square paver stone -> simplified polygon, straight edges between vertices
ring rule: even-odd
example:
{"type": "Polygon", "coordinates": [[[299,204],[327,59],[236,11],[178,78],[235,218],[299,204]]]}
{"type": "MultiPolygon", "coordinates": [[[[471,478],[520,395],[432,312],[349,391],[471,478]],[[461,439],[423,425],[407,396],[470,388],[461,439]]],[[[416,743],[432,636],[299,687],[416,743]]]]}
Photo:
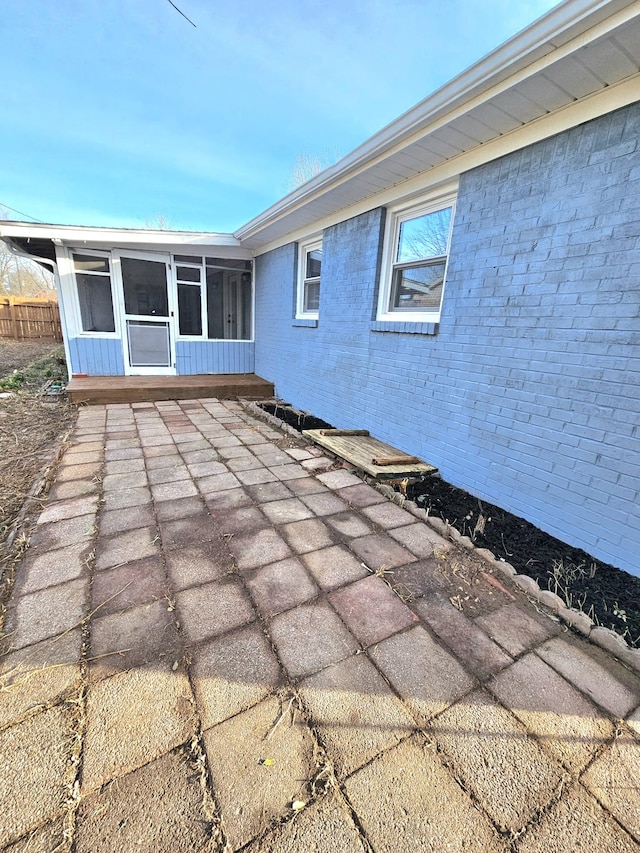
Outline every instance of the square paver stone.
{"type": "Polygon", "coordinates": [[[96,569],[100,570],[158,554],[159,546],[155,527],[146,527],[106,537],[99,538],[96,543],[96,569]]]}
{"type": "Polygon", "coordinates": [[[607,653],[578,641],[572,642],[562,637],[557,637],[548,641],[535,651],[541,658],[596,703],[618,717],[623,718],[640,703],[640,680],[614,661],[607,653]]]}
{"type": "Polygon", "coordinates": [[[637,853],[638,844],[626,834],[600,805],[579,786],[575,785],[571,788],[538,820],[532,826],[518,844],[518,853],[565,853],[572,850],[581,853],[637,853]]]}
{"type": "Polygon", "coordinates": [[[347,776],[384,750],[392,746],[415,730],[415,723],[397,699],[376,669],[364,655],[350,657],[304,680],[299,686],[300,695],[311,714],[313,727],[320,731],[323,741],[340,777],[347,776]]]}
{"type": "Polygon", "coordinates": [[[309,570],[318,584],[324,589],[333,589],[370,575],[368,569],[344,546],[335,545],[308,553],[301,556],[301,560],[309,570]]]}
{"type": "Polygon", "coordinates": [[[327,494],[331,491],[322,483],[318,479],[307,476],[303,478],[287,481],[287,487],[292,493],[298,496],[321,493],[327,494]]]}
{"type": "Polygon", "coordinates": [[[393,540],[389,536],[382,534],[375,534],[352,540],[350,544],[351,548],[365,564],[369,569],[375,572],[393,569],[416,561],[416,557],[393,540]]]}
{"type": "Polygon", "coordinates": [[[512,662],[512,658],[495,643],[463,613],[451,604],[439,591],[429,596],[414,601],[413,607],[457,657],[481,680],[507,666],[512,662]]]}
{"type": "Polygon", "coordinates": [[[599,756],[582,777],[582,782],[587,788],[617,819],[635,838],[640,838],[640,741],[625,731],[599,756]]]}
{"type": "Polygon", "coordinates": [[[340,497],[348,503],[351,507],[358,508],[388,501],[386,497],[376,489],[360,481],[359,484],[347,487],[340,490],[340,497]]]}
{"type": "Polygon", "coordinates": [[[180,853],[205,853],[212,849],[205,816],[202,812],[202,794],[198,774],[178,751],[163,756],[83,799],[78,810],[74,843],[77,853],[106,853],[131,849],[132,838],[138,850],[180,853]]]}
{"type": "Polygon", "coordinates": [[[89,514],[45,524],[37,525],[30,539],[30,550],[38,554],[78,543],[90,544],[94,532],[95,520],[95,514],[89,514]]]}
{"type": "Polygon", "coordinates": [[[206,546],[182,548],[167,552],[165,556],[171,585],[176,590],[182,590],[189,587],[202,585],[220,579],[230,569],[230,562],[224,553],[214,543],[206,546]]]}
{"type": "Polygon", "coordinates": [[[161,558],[154,556],[95,573],[92,585],[92,612],[99,617],[148,602],[166,598],[166,580],[161,558]]]}
{"type": "Polygon", "coordinates": [[[237,563],[238,568],[242,570],[253,568],[277,562],[291,556],[291,550],[284,540],[274,530],[265,529],[252,533],[246,534],[241,537],[235,537],[228,542],[229,548],[237,563]]]}
{"type": "Polygon", "coordinates": [[[545,755],[510,714],[483,691],[479,691],[463,699],[448,709],[431,723],[430,730],[439,745],[452,760],[457,773],[482,806],[503,831],[517,831],[524,827],[533,814],[549,803],[563,775],[559,767],[545,755]]]}
{"type": "Polygon", "coordinates": [[[370,576],[330,593],[329,600],[340,615],[347,626],[364,646],[376,643],[408,627],[418,621],[418,617],[409,609],[380,577],[370,576]]]}
{"type": "Polygon", "coordinates": [[[172,521],[197,515],[202,512],[204,505],[200,496],[194,496],[177,499],[172,501],[162,501],[155,505],[156,516],[159,522],[168,521],[172,521]]]}
{"type": "Polygon", "coordinates": [[[153,485],[151,489],[154,501],[158,502],[188,497],[197,495],[198,491],[191,479],[185,479],[176,481],[153,485]]]}
{"type": "Polygon", "coordinates": [[[266,503],[261,507],[263,512],[272,524],[279,525],[310,518],[313,516],[313,512],[302,501],[297,498],[291,496],[285,500],[273,501],[266,503]]]}
{"type": "Polygon", "coordinates": [[[281,660],[290,674],[294,678],[317,671],[354,653],[358,648],[357,642],[341,621],[333,609],[325,601],[319,601],[312,604],[304,604],[280,614],[271,621],[269,629],[281,660]]]}
{"type": "Polygon", "coordinates": [[[164,551],[177,548],[192,547],[215,538],[218,532],[210,515],[203,507],[198,514],[171,521],[160,522],[160,534],[164,551]]]}
{"type": "Polygon", "coordinates": [[[143,527],[148,527],[155,524],[155,520],[151,504],[145,504],[140,506],[136,506],[115,510],[108,510],[101,514],[99,524],[99,536],[106,536],[123,532],[143,527]]]}
{"type": "Polygon", "coordinates": [[[83,515],[96,514],[98,506],[98,496],[86,496],[73,499],[50,503],[43,511],[38,518],[37,523],[42,524],[60,521],[83,515]]]}
{"type": "Polygon", "coordinates": [[[363,508],[362,513],[373,522],[380,527],[387,529],[405,526],[415,522],[414,516],[390,501],[385,501],[387,502],[363,508]]]}
{"type": "Polygon", "coordinates": [[[105,510],[108,511],[137,506],[151,503],[151,493],[149,488],[142,488],[128,489],[110,493],[104,496],[105,506],[105,510]]]}
{"type": "Polygon", "coordinates": [[[326,492],[316,493],[301,496],[302,502],[311,509],[314,515],[319,516],[323,516],[332,515],[336,513],[346,512],[349,509],[348,504],[339,497],[331,492],[327,491],[326,492]]]}
{"type": "Polygon", "coordinates": [[[91,544],[82,542],[77,544],[42,553],[38,556],[30,556],[27,550],[27,556],[17,567],[15,584],[13,594],[17,596],[83,577],[88,574],[87,559],[90,552],[91,544]]]}
{"type": "Polygon", "coordinates": [[[499,674],[492,683],[491,688],[506,707],[510,709],[543,746],[570,770],[577,774],[582,770],[604,743],[613,736],[613,727],[610,721],[580,693],[538,657],[530,653],[499,674]]]}
{"type": "Polygon", "coordinates": [[[194,704],[188,680],[184,673],[155,665],[124,672],[90,685],[87,694],[87,716],[82,775],[82,794],[87,793],[146,764],[183,743],[194,734],[194,704]]]}
{"type": "Polygon", "coordinates": [[[256,704],[272,692],[279,685],[281,678],[280,666],[261,628],[254,623],[203,644],[192,651],[191,674],[203,730],[215,725],[256,704]]]}
{"type": "Polygon", "coordinates": [[[224,823],[227,838],[233,849],[238,849],[263,832],[266,826],[272,821],[290,814],[292,800],[305,800],[306,785],[315,771],[313,760],[314,743],[310,731],[302,721],[299,715],[274,728],[274,723],[287,708],[286,699],[269,698],[258,705],[206,731],[203,737],[210,765],[213,783],[224,823]],[[264,765],[265,758],[270,758],[272,763],[264,765]]]}
{"type": "Polygon", "coordinates": [[[504,853],[505,847],[484,814],[476,808],[471,799],[456,782],[451,774],[440,762],[434,749],[424,745],[416,737],[400,744],[377,758],[348,779],[345,785],[348,798],[376,853],[396,853],[400,851],[446,851],[482,853],[504,853]]]}
{"type": "Polygon", "coordinates": [[[52,818],[61,810],[66,797],[68,744],[71,736],[71,722],[68,712],[59,706],[29,717],[22,722],[0,732],[0,754],[2,758],[2,772],[0,776],[0,801],[2,805],[2,819],[0,823],[0,843],[2,847],[52,818]]]}
{"type": "Polygon", "coordinates": [[[558,625],[548,618],[535,618],[527,613],[516,604],[512,603],[504,606],[486,616],[481,616],[475,620],[478,626],[512,656],[517,656],[543,642],[558,633],[559,629],[558,625]]]}
{"type": "Polygon", "coordinates": [[[79,663],[82,645],[81,629],[72,630],[0,657],[0,729],[19,720],[27,711],[53,703],[80,685],[80,668],[79,663]]]}
{"type": "Polygon", "coordinates": [[[389,529],[389,535],[419,558],[430,558],[435,552],[443,554],[450,550],[454,547],[424,522],[417,521],[410,524],[389,529]]]}
{"type": "Polygon", "coordinates": [[[97,680],[145,663],[172,664],[182,657],[178,635],[168,602],[164,599],[149,602],[103,616],[95,616],[92,621],[89,659],[91,680],[97,680]]]}
{"type": "Polygon", "coordinates": [[[405,702],[411,711],[422,721],[426,721],[449,706],[473,687],[474,682],[452,655],[443,649],[421,625],[406,632],[394,635],[368,650],[368,654],[405,702]]]}
{"type": "Polygon", "coordinates": [[[267,502],[284,500],[292,497],[292,492],[289,486],[281,482],[269,482],[260,484],[246,486],[246,491],[251,497],[256,504],[260,505],[267,502]]]}
{"type": "Polygon", "coordinates": [[[309,805],[292,820],[278,826],[269,834],[260,838],[244,849],[245,853],[284,853],[298,848],[315,853],[362,853],[362,845],[359,834],[339,793],[334,790],[316,802],[309,805]]]}
{"type": "Polygon", "coordinates": [[[357,485],[362,485],[362,480],[356,476],[341,468],[340,470],[332,471],[317,475],[317,479],[331,489],[340,489],[357,485]]]}
{"type": "Polygon", "coordinates": [[[332,537],[327,527],[319,519],[308,519],[288,524],[282,528],[282,532],[291,547],[296,553],[301,554],[327,547],[334,544],[332,537]]]}
{"type": "Polygon", "coordinates": [[[324,522],[332,528],[341,537],[345,539],[360,537],[373,533],[373,527],[361,518],[360,515],[354,512],[347,511],[325,517],[324,522]]]}
{"type": "Polygon", "coordinates": [[[188,642],[196,644],[205,639],[222,634],[236,627],[246,624],[255,618],[251,603],[239,582],[233,578],[183,590],[176,595],[178,611],[183,629],[188,642]]]}
{"type": "Polygon", "coordinates": [[[11,649],[16,649],[35,644],[47,638],[55,636],[79,625],[88,611],[88,581],[84,579],[78,579],[20,596],[9,604],[5,620],[4,633],[8,637],[11,649]]]}
{"type": "Polygon", "coordinates": [[[318,589],[298,559],[290,558],[280,562],[259,568],[247,575],[246,580],[253,600],[261,615],[267,619],[283,611],[287,610],[312,598],[318,593],[318,589]]]}

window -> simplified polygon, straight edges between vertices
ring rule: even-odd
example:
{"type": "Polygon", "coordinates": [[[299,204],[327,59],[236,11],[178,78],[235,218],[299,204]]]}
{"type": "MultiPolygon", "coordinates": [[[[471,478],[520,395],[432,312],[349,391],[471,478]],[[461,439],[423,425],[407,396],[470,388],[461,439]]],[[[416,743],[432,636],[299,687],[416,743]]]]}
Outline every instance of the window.
{"type": "Polygon", "coordinates": [[[108,257],[99,255],[73,253],[73,259],[82,327],[84,332],[115,332],[115,327],[111,283],[110,266],[108,257]]]}
{"type": "Polygon", "coordinates": [[[417,322],[439,322],[453,217],[453,202],[445,204],[415,207],[398,212],[389,218],[386,275],[381,292],[378,318],[386,320],[413,320],[417,322]]]}
{"type": "Polygon", "coordinates": [[[317,319],[319,311],[322,256],[322,241],[315,241],[310,243],[301,244],[299,248],[299,263],[297,297],[296,317],[312,319],[317,319]]]}
{"type": "Polygon", "coordinates": [[[208,339],[217,340],[250,340],[252,336],[252,261],[216,258],[206,258],[207,324],[208,339]]]}
{"type": "Polygon", "coordinates": [[[185,336],[202,336],[202,302],[201,285],[202,271],[200,266],[189,266],[177,265],[176,269],[179,323],[179,334],[185,336]]]}

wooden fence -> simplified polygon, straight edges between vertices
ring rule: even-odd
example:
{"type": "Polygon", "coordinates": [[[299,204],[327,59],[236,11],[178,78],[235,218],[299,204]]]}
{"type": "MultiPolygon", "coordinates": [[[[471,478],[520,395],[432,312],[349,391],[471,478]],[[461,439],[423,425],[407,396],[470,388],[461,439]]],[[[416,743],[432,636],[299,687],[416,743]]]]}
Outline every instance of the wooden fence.
{"type": "Polygon", "coordinates": [[[57,302],[38,298],[6,297],[0,296],[0,339],[27,340],[39,339],[57,341],[62,341],[62,335],[59,308],[57,302]]]}

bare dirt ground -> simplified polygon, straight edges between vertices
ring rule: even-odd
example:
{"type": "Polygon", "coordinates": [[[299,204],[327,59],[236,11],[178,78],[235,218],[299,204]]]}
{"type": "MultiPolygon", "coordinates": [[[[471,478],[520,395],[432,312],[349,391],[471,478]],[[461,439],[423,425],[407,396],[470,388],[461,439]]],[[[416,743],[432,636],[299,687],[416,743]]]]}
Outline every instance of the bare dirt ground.
{"type": "Polygon", "coordinates": [[[65,398],[48,397],[41,394],[41,389],[48,379],[66,381],[67,376],[62,345],[49,342],[21,342],[0,340],[0,554],[15,521],[44,464],[55,451],[60,438],[75,420],[75,410],[67,404],[65,398]]]}

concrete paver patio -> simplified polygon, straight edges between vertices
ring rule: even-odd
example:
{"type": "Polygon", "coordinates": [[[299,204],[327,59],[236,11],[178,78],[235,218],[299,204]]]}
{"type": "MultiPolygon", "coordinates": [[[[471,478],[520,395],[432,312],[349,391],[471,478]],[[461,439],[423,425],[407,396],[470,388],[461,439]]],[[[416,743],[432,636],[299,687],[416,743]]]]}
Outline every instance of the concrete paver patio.
{"type": "Polygon", "coordinates": [[[640,677],[530,604],[524,594],[486,580],[491,566],[453,544],[352,474],[252,415],[240,403],[211,400],[85,407],[16,576],[5,618],[0,673],[0,849],[6,853],[73,851],[218,851],[351,853],[357,851],[472,851],[628,853],[640,849],[640,677]]]}

